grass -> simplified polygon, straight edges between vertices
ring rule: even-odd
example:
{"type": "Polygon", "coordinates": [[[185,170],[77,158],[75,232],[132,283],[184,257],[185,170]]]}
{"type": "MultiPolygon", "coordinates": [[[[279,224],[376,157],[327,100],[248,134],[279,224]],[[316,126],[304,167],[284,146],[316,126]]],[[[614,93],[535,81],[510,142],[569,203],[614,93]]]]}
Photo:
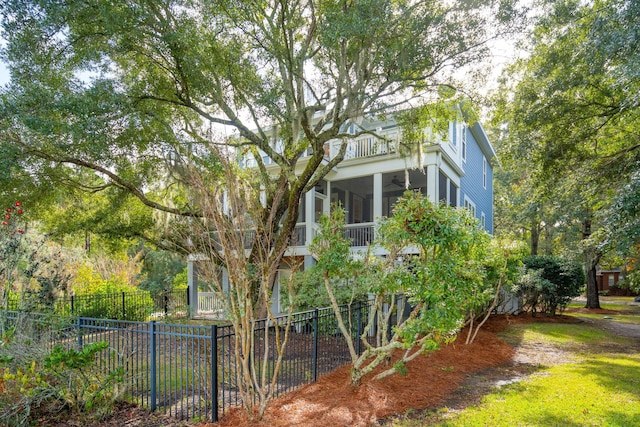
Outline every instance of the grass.
{"type": "Polygon", "coordinates": [[[602,319],[617,322],[637,324],[640,324],[640,316],[631,314],[632,315],[610,314],[605,315],[601,314],[579,313],[565,313],[568,315],[576,317],[591,319],[602,319]]]}
{"type": "MultiPolygon", "coordinates": [[[[617,311],[623,313],[613,313],[609,314],[595,313],[590,313],[585,311],[577,312],[564,312],[570,316],[592,319],[606,319],[619,322],[627,323],[640,324],[640,303],[634,302],[634,297],[618,297],[600,296],[600,305],[602,309],[617,311]]],[[[568,308],[579,309],[584,307],[584,303],[577,302],[573,302],[568,305],[568,308]]]]}
{"type": "MultiPolygon", "coordinates": [[[[417,418],[413,415],[410,419],[396,420],[391,425],[395,427],[414,427],[426,425],[435,425],[444,427],[517,426],[640,426],[640,355],[635,348],[628,348],[632,340],[618,337],[586,324],[536,323],[513,325],[503,333],[503,339],[513,343],[550,345],[570,354],[565,363],[543,368],[523,381],[505,386],[485,396],[479,404],[454,413],[443,407],[435,412],[426,412],[417,418]]],[[[628,316],[631,323],[640,323],[640,311],[634,316],[632,312],[628,316]]]]}
{"type": "Polygon", "coordinates": [[[521,342],[552,344],[562,347],[566,347],[575,348],[577,344],[582,346],[607,341],[612,341],[617,344],[626,342],[625,339],[614,336],[596,327],[592,326],[578,324],[552,323],[534,323],[530,324],[524,324],[514,325],[500,335],[506,341],[512,344],[517,344],[521,342]]]}
{"type": "Polygon", "coordinates": [[[479,406],[469,408],[450,420],[444,421],[436,425],[445,426],[624,426],[640,425],[640,380],[637,374],[640,370],[640,356],[599,355],[586,358],[582,362],[557,365],[539,372],[527,380],[507,387],[500,391],[487,396],[479,406]]]}

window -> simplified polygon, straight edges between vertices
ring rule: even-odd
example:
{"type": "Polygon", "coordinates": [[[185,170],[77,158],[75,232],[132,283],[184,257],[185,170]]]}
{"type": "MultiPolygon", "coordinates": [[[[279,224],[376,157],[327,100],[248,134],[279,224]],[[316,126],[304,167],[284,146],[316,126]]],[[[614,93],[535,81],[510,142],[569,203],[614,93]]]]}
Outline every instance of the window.
{"type": "Polygon", "coordinates": [[[469,199],[465,196],[464,203],[464,208],[468,210],[470,210],[469,211],[473,217],[476,217],[476,205],[469,199]]]}
{"type": "Polygon", "coordinates": [[[458,188],[453,181],[448,178],[442,171],[439,171],[438,199],[440,203],[454,207],[458,207],[458,188]]]}
{"type": "Polygon", "coordinates": [[[327,195],[327,183],[325,180],[321,180],[316,184],[314,188],[316,193],[318,194],[327,195]]]}
{"type": "Polygon", "coordinates": [[[613,287],[615,284],[615,278],[613,274],[608,274],[608,285],[609,287],[613,287]]]}
{"type": "Polygon", "coordinates": [[[481,224],[484,229],[486,229],[486,217],[484,212],[481,212],[481,224]]]}
{"type": "Polygon", "coordinates": [[[451,180],[449,183],[449,205],[452,207],[457,207],[458,199],[458,194],[456,185],[451,180]]]}
{"type": "Polygon", "coordinates": [[[320,219],[324,212],[324,200],[327,196],[316,195],[315,199],[314,214],[314,220],[316,223],[320,223],[320,219]]]}
{"type": "Polygon", "coordinates": [[[306,207],[305,196],[303,196],[300,201],[299,203],[298,214],[297,223],[304,223],[306,220],[306,207]]]}
{"type": "Polygon", "coordinates": [[[466,162],[467,146],[467,129],[466,125],[463,125],[461,135],[461,152],[462,160],[466,162]]]}
{"type": "Polygon", "coordinates": [[[457,146],[457,136],[458,138],[457,131],[457,127],[458,125],[456,121],[453,121],[449,123],[450,131],[450,141],[453,146],[457,146]]]}
{"type": "Polygon", "coordinates": [[[442,203],[446,204],[447,202],[447,179],[446,175],[443,174],[442,171],[439,171],[439,186],[438,199],[440,203],[442,203]]]}
{"type": "Polygon", "coordinates": [[[486,189],[487,187],[487,162],[485,157],[483,155],[483,188],[486,189]]]}

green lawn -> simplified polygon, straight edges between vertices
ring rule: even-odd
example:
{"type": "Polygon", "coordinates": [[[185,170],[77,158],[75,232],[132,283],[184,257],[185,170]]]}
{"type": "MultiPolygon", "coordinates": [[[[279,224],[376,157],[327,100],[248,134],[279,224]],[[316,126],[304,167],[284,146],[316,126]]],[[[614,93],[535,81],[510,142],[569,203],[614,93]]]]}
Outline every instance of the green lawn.
{"type": "MultiPolygon", "coordinates": [[[[592,319],[602,319],[620,322],[629,323],[640,324],[640,303],[634,302],[634,297],[610,297],[600,297],[600,305],[602,309],[620,311],[625,314],[610,313],[612,314],[590,313],[581,311],[577,312],[568,311],[564,313],[571,316],[592,319]]],[[[574,309],[579,309],[584,308],[584,303],[580,302],[571,302],[567,308],[574,309]]]]}
{"type": "MultiPolygon", "coordinates": [[[[621,426],[640,426],[640,357],[637,340],[619,337],[603,331],[596,326],[583,323],[563,324],[559,323],[515,324],[502,334],[504,339],[513,344],[540,345],[547,349],[549,345],[569,354],[563,363],[544,367],[522,381],[502,387],[483,397],[480,404],[455,412],[445,407],[433,412],[427,412],[391,422],[387,425],[397,427],[413,427],[431,425],[447,427],[478,426],[506,427],[521,426],[621,426]]],[[[628,321],[639,323],[640,313],[630,312],[628,321]]],[[[613,304],[625,304],[624,300],[613,304]]]]}
{"type": "Polygon", "coordinates": [[[506,387],[485,397],[480,405],[470,408],[455,416],[436,425],[443,426],[618,426],[640,426],[640,355],[608,355],[592,355],[577,362],[557,365],[538,372],[526,380],[506,387]]]}

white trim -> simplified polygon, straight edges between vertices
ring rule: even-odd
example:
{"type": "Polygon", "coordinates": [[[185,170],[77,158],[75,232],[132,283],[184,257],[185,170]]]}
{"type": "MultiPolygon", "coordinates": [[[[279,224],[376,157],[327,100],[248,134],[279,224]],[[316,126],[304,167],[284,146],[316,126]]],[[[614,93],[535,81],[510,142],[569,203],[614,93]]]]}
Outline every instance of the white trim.
{"type": "Polygon", "coordinates": [[[476,204],[473,202],[465,195],[464,198],[464,205],[463,205],[465,209],[469,210],[473,217],[476,217],[476,204]]]}
{"type": "Polygon", "coordinates": [[[448,138],[450,143],[454,148],[457,147],[458,139],[458,131],[457,122],[458,121],[454,120],[449,122],[449,138],[448,138]]]}
{"type": "Polygon", "coordinates": [[[484,212],[481,212],[481,222],[483,229],[486,229],[486,216],[484,212]]]}
{"type": "Polygon", "coordinates": [[[483,156],[483,188],[486,189],[487,189],[487,160],[485,156],[483,156]]]}
{"type": "Polygon", "coordinates": [[[467,127],[466,123],[463,123],[461,133],[461,156],[462,160],[466,163],[467,159],[467,127]]]}

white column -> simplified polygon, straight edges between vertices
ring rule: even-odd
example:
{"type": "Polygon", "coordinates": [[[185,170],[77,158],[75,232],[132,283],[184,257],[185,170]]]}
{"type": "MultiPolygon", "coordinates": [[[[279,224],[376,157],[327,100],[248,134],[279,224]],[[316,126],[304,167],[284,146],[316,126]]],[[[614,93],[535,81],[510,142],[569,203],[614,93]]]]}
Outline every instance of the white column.
{"type": "Polygon", "coordinates": [[[222,268],[222,290],[225,295],[229,293],[230,285],[228,272],[226,268],[222,268]]]}
{"type": "Polygon", "coordinates": [[[430,164],[426,166],[427,184],[427,196],[430,201],[437,203],[438,199],[438,195],[439,169],[437,164],[430,164]]]}
{"type": "Polygon", "coordinates": [[[331,202],[331,183],[330,181],[326,181],[326,199],[325,203],[323,207],[323,212],[326,216],[330,214],[331,202]]]}
{"type": "Polygon", "coordinates": [[[312,189],[306,193],[304,197],[305,209],[305,219],[304,217],[305,225],[305,233],[306,237],[305,245],[309,245],[313,238],[313,228],[315,212],[314,206],[315,202],[315,190],[312,189]]]}
{"type": "Polygon", "coordinates": [[[190,313],[190,318],[194,318],[198,313],[198,306],[197,271],[196,266],[194,261],[191,260],[187,262],[187,269],[188,277],[187,275],[189,293],[190,313]]]}

